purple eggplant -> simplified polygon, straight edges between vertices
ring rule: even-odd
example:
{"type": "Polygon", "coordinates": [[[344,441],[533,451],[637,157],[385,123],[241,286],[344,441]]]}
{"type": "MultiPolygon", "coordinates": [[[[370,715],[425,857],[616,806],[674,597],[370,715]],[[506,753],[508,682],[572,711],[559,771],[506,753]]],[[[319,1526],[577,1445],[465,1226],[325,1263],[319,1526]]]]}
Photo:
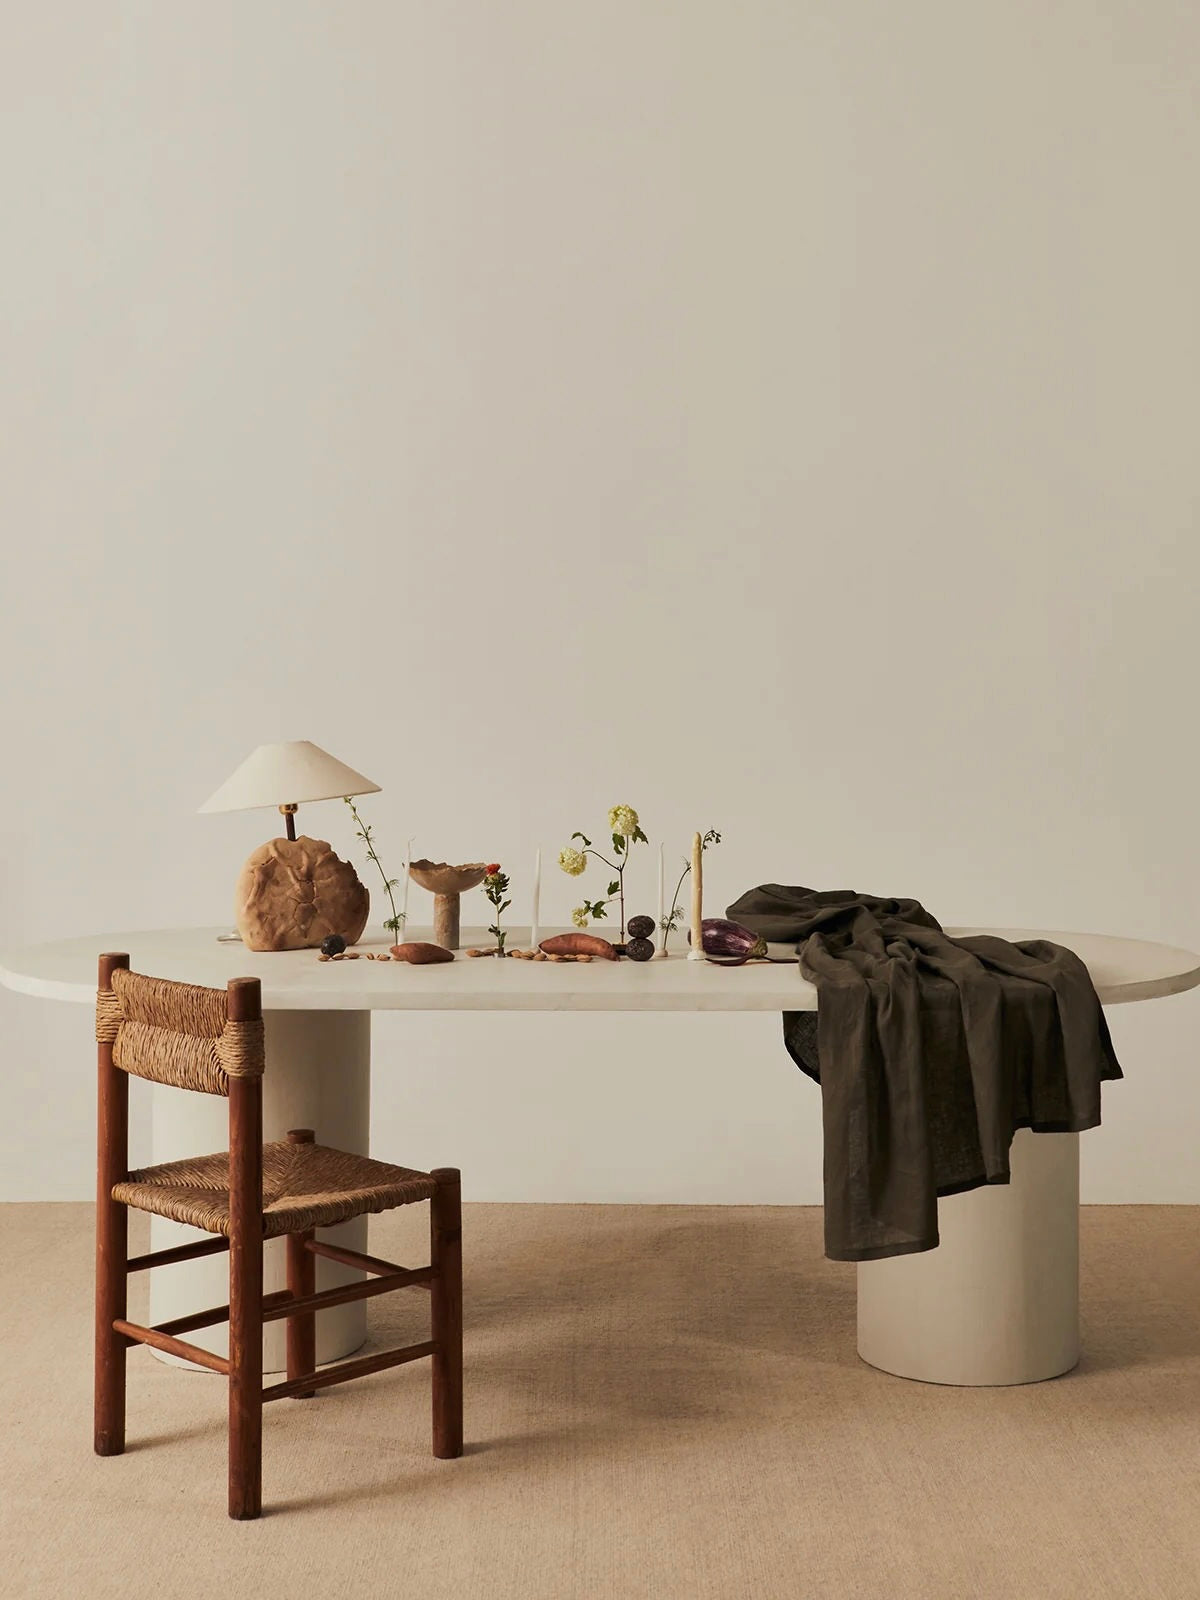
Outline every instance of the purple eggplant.
{"type": "Polygon", "coordinates": [[[743,964],[751,959],[762,958],[767,954],[766,941],[741,925],[725,919],[711,918],[702,920],[702,946],[705,957],[714,962],[734,966],[743,964]]]}

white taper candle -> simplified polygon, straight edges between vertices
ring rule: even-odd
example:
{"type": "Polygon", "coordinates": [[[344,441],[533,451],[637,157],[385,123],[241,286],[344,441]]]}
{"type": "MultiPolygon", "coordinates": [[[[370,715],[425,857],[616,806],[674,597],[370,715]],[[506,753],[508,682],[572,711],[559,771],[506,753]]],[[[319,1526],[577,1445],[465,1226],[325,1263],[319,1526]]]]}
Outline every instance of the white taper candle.
{"type": "Polygon", "coordinates": [[[530,948],[536,951],[538,947],[540,931],[539,927],[540,909],[540,886],[542,855],[539,847],[535,855],[535,859],[531,906],[531,929],[530,948]]]}
{"type": "Polygon", "coordinates": [[[402,940],[406,937],[407,910],[410,881],[410,872],[412,857],[412,838],[407,841],[404,865],[400,914],[402,929],[398,937],[402,940]]]}
{"type": "Polygon", "coordinates": [[[693,835],[691,867],[691,941],[688,959],[705,960],[702,938],[703,904],[703,870],[702,863],[703,847],[701,834],[698,832],[693,835]]]}

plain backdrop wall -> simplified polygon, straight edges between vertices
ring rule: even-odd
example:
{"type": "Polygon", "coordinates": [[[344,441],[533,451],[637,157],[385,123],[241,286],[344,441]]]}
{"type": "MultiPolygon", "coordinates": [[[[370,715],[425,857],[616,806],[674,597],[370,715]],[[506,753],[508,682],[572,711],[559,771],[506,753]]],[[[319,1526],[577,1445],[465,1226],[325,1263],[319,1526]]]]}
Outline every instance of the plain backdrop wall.
{"type": "MultiPolygon", "coordinates": [[[[365,807],[394,868],[411,833],[419,854],[504,860],[524,916],[532,858],[626,801],[677,855],[696,826],[725,831],[709,872],[713,906],[764,879],[917,895],[945,921],[1116,931],[1200,948],[1196,737],[1198,547],[1200,11],[1172,0],[857,1],[291,0],[46,0],[6,8],[0,82],[5,229],[0,434],[3,491],[1,941],[226,920],[237,866],[272,828],[269,815],[196,816],[197,806],[256,743],[309,736],[385,786],[365,807]]],[[[819,1096],[786,1059],[776,1018],[389,1016],[376,1021],[374,1140],[397,1160],[461,1163],[473,1198],[813,1202],[820,1197],[819,1096]]],[[[1200,1002],[1192,995],[1110,1013],[1128,1081],[1106,1089],[1104,1128],[1084,1138],[1085,1198],[1200,1202],[1200,1002]]],[[[76,1199],[92,1190],[92,1056],[86,1011],[1,993],[4,1196],[76,1199]]],[[[306,810],[305,829],[354,850],[343,807],[306,810]]],[[[550,876],[543,920],[565,920],[580,884],[550,876]]],[[[633,909],[653,909],[654,859],[630,871],[633,909]]]]}

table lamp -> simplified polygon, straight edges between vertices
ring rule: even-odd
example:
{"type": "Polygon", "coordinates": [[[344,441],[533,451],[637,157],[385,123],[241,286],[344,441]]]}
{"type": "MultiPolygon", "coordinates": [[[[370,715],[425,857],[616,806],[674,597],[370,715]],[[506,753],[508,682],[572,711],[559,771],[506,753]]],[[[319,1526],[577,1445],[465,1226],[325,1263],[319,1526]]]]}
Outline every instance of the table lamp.
{"type": "Polygon", "coordinates": [[[351,945],[361,936],[369,913],[369,894],[351,865],[339,859],[327,842],[296,834],[295,813],[300,803],[378,792],[381,787],[306,739],[262,745],[255,750],[199,809],[203,813],[276,807],[285,817],[286,838],[275,838],[252,852],[239,875],[235,896],[235,922],[245,945],[253,951],[270,951],[315,947],[330,933],[338,933],[351,945]]]}

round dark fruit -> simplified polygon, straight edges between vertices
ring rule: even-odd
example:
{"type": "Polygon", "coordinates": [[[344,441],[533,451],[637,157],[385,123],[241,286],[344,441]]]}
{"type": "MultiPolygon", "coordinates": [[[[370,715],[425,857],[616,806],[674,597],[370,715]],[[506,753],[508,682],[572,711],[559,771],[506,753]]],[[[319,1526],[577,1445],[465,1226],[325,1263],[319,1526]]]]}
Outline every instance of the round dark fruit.
{"type": "Polygon", "coordinates": [[[627,958],[631,960],[641,962],[650,960],[654,956],[655,950],[654,944],[648,938],[638,937],[628,941],[625,952],[627,958]]]}
{"type": "Polygon", "coordinates": [[[337,932],[324,937],[320,947],[321,953],[330,956],[335,956],[343,953],[346,949],[346,939],[337,932]]]}
{"type": "Polygon", "coordinates": [[[630,919],[627,925],[629,935],[634,938],[641,939],[650,939],[655,931],[655,922],[650,916],[635,916],[630,919]]]}

